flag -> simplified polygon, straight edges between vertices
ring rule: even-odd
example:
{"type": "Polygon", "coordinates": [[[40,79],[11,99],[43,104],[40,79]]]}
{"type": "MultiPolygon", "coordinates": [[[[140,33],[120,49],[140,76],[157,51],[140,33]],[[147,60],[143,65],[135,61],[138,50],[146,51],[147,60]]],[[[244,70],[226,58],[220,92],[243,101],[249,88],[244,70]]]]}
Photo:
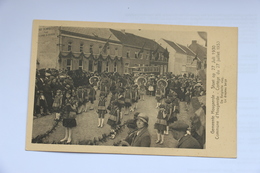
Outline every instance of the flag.
{"type": "Polygon", "coordinates": [[[166,48],[163,53],[163,55],[165,58],[169,58],[169,53],[167,49],[168,48],[166,48]]]}
{"type": "Polygon", "coordinates": [[[138,58],[139,58],[141,53],[143,53],[145,44],[147,43],[145,41],[141,49],[138,53],[138,58]]]}
{"type": "Polygon", "coordinates": [[[109,40],[112,35],[112,33],[107,40],[100,53],[100,54],[104,52],[105,54],[107,49],[107,48],[109,45],[109,40]]]}
{"type": "Polygon", "coordinates": [[[194,64],[192,63],[196,60],[200,61],[200,60],[197,55],[197,53],[191,64],[194,64]]]}

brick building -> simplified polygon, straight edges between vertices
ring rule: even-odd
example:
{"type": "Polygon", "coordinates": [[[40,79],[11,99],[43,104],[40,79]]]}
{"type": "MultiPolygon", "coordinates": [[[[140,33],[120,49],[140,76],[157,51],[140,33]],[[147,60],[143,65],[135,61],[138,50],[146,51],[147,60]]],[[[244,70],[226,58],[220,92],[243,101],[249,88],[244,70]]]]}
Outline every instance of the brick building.
{"type": "Polygon", "coordinates": [[[133,72],[134,67],[140,67],[139,71],[146,72],[153,72],[155,71],[162,74],[168,71],[168,58],[164,55],[165,50],[157,43],[153,40],[122,31],[104,28],[91,28],[69,27],[40,27],[39,30],[38,44],[37,61],[37,69],[46,68],[52,68],[64,70],[73,70],[80,69],[92,72],[96,71],[101,72],[105,71],[109,72],[128,73],[133,72]]]}

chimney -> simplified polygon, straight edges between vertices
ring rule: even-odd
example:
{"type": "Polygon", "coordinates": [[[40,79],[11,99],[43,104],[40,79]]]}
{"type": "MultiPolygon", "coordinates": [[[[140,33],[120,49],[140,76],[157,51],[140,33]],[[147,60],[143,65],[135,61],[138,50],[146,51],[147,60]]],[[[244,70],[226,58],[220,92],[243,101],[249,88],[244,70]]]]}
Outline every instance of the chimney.
{"type": "Polygon", "coordinates": [[[192,40],[192,44],[197,44],[197,40],[192,40]]]}

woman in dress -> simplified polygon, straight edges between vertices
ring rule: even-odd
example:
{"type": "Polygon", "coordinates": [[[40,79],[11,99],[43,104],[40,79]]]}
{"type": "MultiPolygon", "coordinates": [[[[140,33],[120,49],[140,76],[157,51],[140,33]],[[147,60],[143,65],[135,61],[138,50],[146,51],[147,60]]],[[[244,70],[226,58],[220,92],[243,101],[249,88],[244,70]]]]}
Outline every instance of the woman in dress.
{"type": "Polygon", "coordinates": [[[53,111],[55,115],[55,120],[59,120],[60,118],[60,114],[62,103],[62,98],[63,98],[61,90],[57,90],[56,94],[54,98],[53,105],[52,104],[53,111]]]}
{"type": "Polygon", "coordinates": [[[98,116],[98,127],[101,127],[102,128],[104,124],[104,116],[107,112],[106,107],[106,96],[105,98],[106,94],[103,92],[100,93],[100,94],[98,106],[98,112],[97,110],[98,116]]]}
{"type": "Polygon", "coordinates": [[[119,105],[118,101],[114,101],[113,103],[112,101],[112,105],[111,110],[109,114],[110,114],[110,117],[108,119],[107,124],[111,126],[111,130],[110,135],[111,133],[111,138],[114,139],[116,135],[116,131],[115,131],[117,127],[117,126],[121,124],[121,118],[119,109],[119,105]]]}
{"type": "Polygon", "coordinates": [[[162,104],[159,106],[159,110],[157,116],[157,120],[154,126],[154,129],[158,130],[157,131],[157,137],[156,144],[160,143],[158,144],[162,145],[164,142],[164,132],[166,129],[167,124],[166,119],[165,106],[166,105],[162,104]]]}
{"type": "Polygon", "coordinates": [[[67,143],[71,143],[72,137],[72,128],[76,127],[77,125],[75,117],[76,116],[77,104],[76,100],[71,96],[71,92],[67,92],[66,95],[65,105],[64,109],[63,120],[63,125],[65,128],[65,137],[59,141],[62,142],[67,141],[67,143]]]}

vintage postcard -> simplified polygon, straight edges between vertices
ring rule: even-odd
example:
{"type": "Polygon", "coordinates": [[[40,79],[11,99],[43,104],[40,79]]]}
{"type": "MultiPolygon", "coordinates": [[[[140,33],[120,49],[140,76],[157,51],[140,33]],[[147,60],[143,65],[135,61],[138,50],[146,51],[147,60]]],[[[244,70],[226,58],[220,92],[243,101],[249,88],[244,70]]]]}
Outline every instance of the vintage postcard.
{"type": "Polygon", "coordinates": [[[41,151],[72,152],[103,153],[153,155],[220,157],[236,158],[237,150],[237,121],[236,117],[237,103],[237,65],[238,43],[238,28],[234,27],[180,26],[170,25],[111,23],[34,20],[33,26],[28,113],[26,144],[26,150],[41,151]]]}

